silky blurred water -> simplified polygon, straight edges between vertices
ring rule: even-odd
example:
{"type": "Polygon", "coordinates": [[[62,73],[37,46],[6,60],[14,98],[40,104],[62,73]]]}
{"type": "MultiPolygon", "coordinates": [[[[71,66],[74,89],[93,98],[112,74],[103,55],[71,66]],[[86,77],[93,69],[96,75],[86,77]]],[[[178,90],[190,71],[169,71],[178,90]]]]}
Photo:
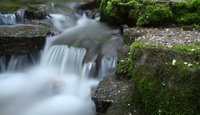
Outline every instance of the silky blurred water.
{"type": "MultiPolygon", "coordinates": [[[[111,69],[115,68],[117,59],[117,51],[122,41],[120,37],[112,34],[118,34],[118,30],[114,30],[106,25],[95,20],[89,19],[85,15],[81,15],[74,13],[71,15],[65,14],[61,12],[50,14],[51,18],[49,18],[59,33],[58,35],[48,37],[44,49],[38,52],[29,54],[25,56],[12,56],[6,67],[6,57],[0,57],[0,65],[2,73],[0,75],[0,115],[95,115],[95,105],[91,98],[91,87],[96,86],[103,76],[108,75],[111,69]],[[94,71],[98,71],[96,75],[94,71]],[[100,62],[97,64],[98,59],[100,62]]],[[[66,6],[71,6],[70,1],[65,1],[66,6]]]]}

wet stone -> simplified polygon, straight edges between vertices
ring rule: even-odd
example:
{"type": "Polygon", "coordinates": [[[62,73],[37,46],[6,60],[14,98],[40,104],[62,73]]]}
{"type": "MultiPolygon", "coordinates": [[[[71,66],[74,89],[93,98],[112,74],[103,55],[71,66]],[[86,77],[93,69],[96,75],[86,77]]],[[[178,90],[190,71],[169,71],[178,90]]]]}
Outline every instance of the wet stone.
{"type": "Polygon", "coordinates": [[[134,84],[132,80],[119,80],[114,78],[113,75],[114,74],[105,75],[98,85],[97,89],[93,97],[92,98],[93,101],[95,102],[96,106],[97,115],[102,115],[106,114],[111,115],[124,115],[130,112],[134,113],[133,112],[134,109],[132,108],[127,107],[127,106],[124,102],[130,98],[132,94],[132,92],[134,88],[134,84]]]}
{"type": "Polygon", "coordinates": [[[45,26],[39,25],[29,25],[25,26],[0,26],[0,43],[3,48],[4,49],[3,54],[10,55],[24,55],[33,51],[37,51],[42,49],[44,47],[45,41],[47,35],[51,33],[49,31],[45,26]]]}
{"type": "Polygon", "coordinates": [[[99,7],[99,3],[98,5],[97,0],[84,0],[84,1],[77,3],[77,7],[78,9],[87,10],[91,10],[99,7]]]}

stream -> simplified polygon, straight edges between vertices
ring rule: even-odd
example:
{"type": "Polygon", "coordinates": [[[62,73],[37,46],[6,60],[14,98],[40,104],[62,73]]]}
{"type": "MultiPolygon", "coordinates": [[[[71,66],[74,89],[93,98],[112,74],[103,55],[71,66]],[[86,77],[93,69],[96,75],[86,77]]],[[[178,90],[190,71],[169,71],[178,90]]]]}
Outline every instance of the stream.
{"type": "MultiPolygon", "coordinates": [[[[103,76],[113,72],[117,62],[117,52],[120,47],[122,42],[122,38],[118,29],[111,27],[104,23],[99,22],[97,17],[94,19],[90,19],[83,13],[79,14],[74,11],[73,7],[74,3],[67,3],[61,6],[66,10],[61,10],[62,8],[56,8],[57,3],[51,3],[55,6],[53,10],[48,12],[51,16],[47,18],[53,23],[53,25],[57,30],[55,36],[47,36],[45,47],[40,51],[21,56],[17,55],[12,55],[10,60],[6,65],[6,56],[0,57],[0,67],[2,72],[0,74],[0,115],[95,115],[96,111],[95,105],[91,98],[91,87],[96,87],[103,76]],[[68,8],[70,13],[65,13],[68,8]]],[[[3,21],[4,23],[17,25],[19,26],[25,24],[17,22],[12,14],[8,14],[6,15],[0,15],[1,17],[5,17],[3,21]]],[[[19,13],[22,20],[24,15],[19,13]]]]}

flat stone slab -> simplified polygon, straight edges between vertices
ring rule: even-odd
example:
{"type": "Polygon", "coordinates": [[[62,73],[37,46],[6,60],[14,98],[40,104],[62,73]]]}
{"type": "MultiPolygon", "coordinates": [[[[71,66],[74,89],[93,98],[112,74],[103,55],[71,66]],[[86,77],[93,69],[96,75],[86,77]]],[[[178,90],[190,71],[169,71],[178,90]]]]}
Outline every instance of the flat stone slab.
{"type": "Polygon", "coordinates": [[[48,31],[48,30],[45,26],[41,25],[28,25],[24,26],[20,25],[18,26],[0,26],[0,34],[1,38],[4,37],[12,37],[16,38],[27,37],[33,37],[46,36],[46,35],[48,31]]]}
{"type": "Polygon", "coordinates": [[[196,30],[184,30],[180,28],[172,27],[174,28],[141,28],[135,27],[133,28],[124,28],[123,31],[125,33],[129,32],[130,34],[132,31],[133,35],[132,36],[137,33],[144,33],[144,35],[140,37],[136,38],[135,39],[136,42],[138,42],[146,44],[155,45],[159,45],[164,46],[171,47],[179,45],[186,45],[190,46],[195,45],[195,44],[200,42],[200,32],[196,30]]]}
{"type": "Polygon", "coordinates": [[[42,25],[28,25],[24,26],[20,25],[21,26],[0,26],[0,43],[3,48],[3,54],[12,55],[24,55],[33,51],[37,51],[42,49],[44,46],[46,39],[46,37],[49,33],[49,29],[42,25]]]}

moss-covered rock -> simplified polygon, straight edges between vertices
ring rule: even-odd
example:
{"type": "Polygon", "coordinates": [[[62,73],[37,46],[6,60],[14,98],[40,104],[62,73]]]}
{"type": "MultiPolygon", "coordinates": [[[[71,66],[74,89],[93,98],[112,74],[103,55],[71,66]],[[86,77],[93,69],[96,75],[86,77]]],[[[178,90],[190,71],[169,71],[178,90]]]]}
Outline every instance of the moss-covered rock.
{"type": "Polygon", "coordinates": [[[191,47],[185,46],[179,46],[168,48],[150,45],[141,44],[136,42],[132,44],[131,51],[131,65],[130,67],[133,75],[133,79],[135,83],[135,90],[133,90],[132,101],[128,101],[129,103],[132,102],[134,107],[139,108],[136,110],[144,112],[149,115],[163,114],[168,115],[177,115],[179,114],[184,115],[188,114],[192,115],[196,115],[200,114],[199,108],[200,98],[199,100],[200,92],[200,78],[199,80],[200,72],[199,60],[200,58],[200,49],[199,51],[200,46],[195,46],[191,47]]]}
{"type": "Polygon", "coordinates": [[[174,3],[171,5],[172,11],[173,12],[175,16],[175,20],[178,25],[178,26],[183,27],[186,29],[194,29],[198,30],[200,28],[198,27],[200,23],[200,6],[199,8],[200,4],[200,0],[194,0],[191,2],[187,3],[183,2],[179,3],[174,3]]]}
{"type": "Polygon", "coordinates": [[[127,24],[130,26],[136,26],[134,25],[141,26],[159,26],[172,24],[177,24],[177,25],[186,29],[199,29],[200,19],[199,11],[200,9],[200,0],[192,0],[188,2],[181,2],[163,1],[165,2],[159,1],[146,1],[126,0],[101,0],[100,5],[100,10],[101,20],[104,21],[108,21],[112,23],[114,22],[118,24],[127,24]]]}
{"type": "Polygon", "coordinates": [[[3,14],[13,13],[20,9],[26,9],[32,11],[40,11],[41,9],[40,7],[42,6],[40,5],[46,2],[1,2],[0,7],[0,12],[3,14]]]}
{"type": "Polygon", "coordinates": [[[24,55],[29,53],[35,51],[41,50],[44,46],[46,39],[46,37],[49,33],[50,35],[48,28],[44,27],[46,26],[38,25],[33,25],[31,26],[9,26],[3,27],[5,26],[0,27],[0,45],[2,46],[3,50],[3,54],[6,55],[24,55]]]}
{"type": "Polygon", "coordinates": [[[117,79],[131,79],[132,77],[132,73],[130,69],[130,63],[131,65],[130,56],[130,46],[126,45],[124,45],[118,52],[117,58],[118,56],[117,66],[115,70],[115,75],[113,76],[117,79]]]}
{"type": "Polygon", "coordinates": [[[160,4],[149,4],[151,5],[146,5],[146,9],[143,8],[143,5],[139,6],[139,9],[144,10],[144,12],[140,13],[139,17],[137,21],[136,25],[141,26],[159,26],[164,24],[165,23],[172,22],[173,20],[172,21],[173,17],[173,14],[171,10],[170,12],[170,7],[168,5],[160,4]]]}
{"type": "Polygon", "coordinates": [[[7,14],[11,14],[16,15],[12,18],[15,18],[16,16],[17,20],[16,21],[20,20],[19,19],[19,17],[21,22],[21,18],[26,19],[46,19],[46,15],[47,17],[48,15],[44,10],[43,6],[45,5],[41,4],[46,2],[14,2],[16,3],[10,2],[1,2],[0,5],[0,13],[2,16],[0,18],[0,22],[4,16],[2,15],[7,14]]]}

